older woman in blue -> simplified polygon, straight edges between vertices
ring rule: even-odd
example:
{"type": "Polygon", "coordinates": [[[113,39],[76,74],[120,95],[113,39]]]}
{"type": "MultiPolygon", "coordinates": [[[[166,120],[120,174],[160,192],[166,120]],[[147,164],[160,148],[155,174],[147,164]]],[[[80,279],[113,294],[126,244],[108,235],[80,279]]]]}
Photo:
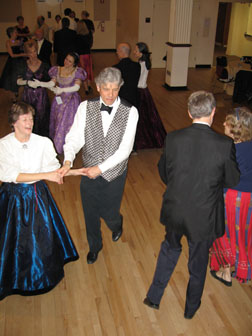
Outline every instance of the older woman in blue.
{"type": "Polygon", "coordinates": [[[247,108],[241,107],[236,109],[226,117],[224,124],[226,135],[234,139],[236,150],[236,157],[241,174],[239,184],[233,188],[225,191],[226,232],[223,236],[215,241],[211,250],[211,257],[210,261],[211,275],[228,287],[232,285],[231,276],[235,277],[242,283],[246,282],[252,278],[252,114],[247,108]],[[232,267],[234,271],[231,273],[232,267]]]}
{"type": "Polygon", "coordinates": [[[58,171],[59,165],[52,142],[47,138],[32,133],[34,109],[24,102],[13,104],[9,113],[9,122],[15,131],[9,134],[0,140],[0,179],[3,183],[0,189],[0,285],[0,298],[13,294],[32,295],[46,292],[53,288],[64,276],[64,263],[78,259],[78,254],[58,209],[47,186],[43,180],[52,181],[61,184],[62,180],[58,171]]]}

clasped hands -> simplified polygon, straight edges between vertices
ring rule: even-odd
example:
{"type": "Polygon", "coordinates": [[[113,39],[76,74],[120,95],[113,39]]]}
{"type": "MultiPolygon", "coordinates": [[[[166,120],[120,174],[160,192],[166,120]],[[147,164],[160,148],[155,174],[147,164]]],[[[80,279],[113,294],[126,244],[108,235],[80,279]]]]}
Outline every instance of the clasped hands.
{"type": "Polygon", "coordinates": [[[27,85],[32,88],[35,89],[39,86],[40,86],[38,82],[40,82],[36,79],[32,80],[28,80],[27,82],[27,85]]]}
{"type": "Polygon", "coordinates": [[[57,86],[50,88],[51,91],[55,93],[55,95],[59,95],[63,93],[64,91],[62,90],[64,89],[57,86]]]}
{"type": "Polygon", "coordinates": [[[99,167],[98,166],[88,167],[84,168],[84,167],[76,169],[70,169],[70,164],[66,163],[62,167],[57,170],[57,171],[63,179],[64,176],[77,176],[79,175],[86,176],[91,179],[95,179],[97,177],[102,173],[99,167]]]}
{"type": "Polygon", "coordinates": [[[43,82],[42,82],[37,79],[32,79],[34,80],[29,80],[27,81],[27,85],[32,88],[35,89],[39,87],[47,87],[43,85],[45,83],[43,82]]]}

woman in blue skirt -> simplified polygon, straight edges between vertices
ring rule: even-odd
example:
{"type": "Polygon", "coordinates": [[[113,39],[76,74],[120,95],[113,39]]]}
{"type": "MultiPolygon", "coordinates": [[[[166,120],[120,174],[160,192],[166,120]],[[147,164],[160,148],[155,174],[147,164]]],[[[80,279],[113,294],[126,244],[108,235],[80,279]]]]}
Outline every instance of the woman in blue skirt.
{"type": "Polygon", "coordinates": [[[21,102],[13,104],[9,112],[9,122],[14,131],[0,140],[0,180],[3,182],[0,189],[0,299],[12,294],[31,295],[44,293],[55,287],[64,276],[64,264],[78,259],[78,254],[60,213],[44,180],[52,181],[61,184],[63,180],[57,170],[60,166],[52,142],[47,138],[32,133],[34,110],[30,105],[21,102]]]}

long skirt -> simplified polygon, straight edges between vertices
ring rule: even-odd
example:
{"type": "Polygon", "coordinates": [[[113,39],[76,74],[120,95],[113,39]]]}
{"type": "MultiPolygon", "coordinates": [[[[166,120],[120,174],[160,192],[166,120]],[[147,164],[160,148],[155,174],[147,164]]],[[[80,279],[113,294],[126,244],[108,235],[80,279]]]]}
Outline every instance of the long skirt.
{"type": "Polygon", "coordinates": [[[32,184],[25,184],[3,183],[0,189],[0,269],[0,299],[12,294],[31,295],[41,294],[47,292],[56,286],[64,276],[64,264],[78,259],[78,255],[73,242],[57,207],[47,186],[43,181],[32,184]]]}
{"type": "Polygon", "coordinates": [[[1,78],[0,79],[0,88],[2,88],[6,90],[11,91],[15,93],[18,93],[19,86],[17,84],[17,80],[19,72],[20,67],[22,67],[23,61],[23,57],[11,58],[13,57],[9,56],[4,67],[1,78]]]}
{"type": "Polygon", "coordinates": [[[162,148],[164,144],[164,141],[166,136],[166,132],[159,115],[154,102],[148,88],[142,89],[138,88],[139,102],[139,110],[138,108],[139,115],[139,119],[137,127],[135,142],[135,149],[137,150],[141,149],[162,148]]]}
{"type": "Polygon", "coordinates": [[[77,91],[72,93],[62,93],[59,97],[61,98],[61,102],[58,104],[55,96],[53,100],[51,107],[49,132],[50,137],[53,141],[58,154],[63,154],[63,146],[65,143],[65,139],[66,135],[69,131],[73,123],[76,112],[81,100],[81,99],[77,91]]]}
{"type": "Polygon", "coordinates": [[[234,272],[232,272],[232,276],[237,278],[241,282],[246,282],[251,279],[252,251],[252,193],[236,191],[229,188],[225,196],[225,207],[226,227],[226,231],[223,237],[216,239],[210,251],[210,268],[213,270],[218,271],[220,267],[228,267],[226,266],[234,267],[234,272]]]}
{"type": "Polygon", "coordinates": [[[38,87],[40,88],[33,89],[29,87],[25,86],[24,89],[23,93],[22,100],[27,103],[34,107],[35,111],[34,123],[33,130],[34,133],[43,136],[49,136],[49,131],[50,109],[50,104],[46,88],[38,87]]]}
{"type": "Polygon", "coordinates": [[[93,81],[93,71],[92,58],[91,54],[82,54],[84,55],[80,55],[80,61],[79,66],[83,68],[86,71],[87,75],[87,80],[93,81]]]}

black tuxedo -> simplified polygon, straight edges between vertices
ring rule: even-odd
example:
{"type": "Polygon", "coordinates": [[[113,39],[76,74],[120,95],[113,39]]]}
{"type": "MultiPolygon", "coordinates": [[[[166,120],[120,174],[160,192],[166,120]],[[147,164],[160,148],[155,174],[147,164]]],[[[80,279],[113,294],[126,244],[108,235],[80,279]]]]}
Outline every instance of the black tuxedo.
{"type": "Polygon", "coordinates": [[[208,252],[214,240],[224,234],[224,207],[223,188],[235,186],[239,181],[239,173],[235,156],[235,147],[232,139],[214,132],[209,126],[202,124],[194,124],[190,127],[167,134],[164,151],[158,165],[161,178],[167,187],[164,194],[160,221],[166,228],[166,236],[164,242],[162,243],[155,274],[152,284],[147,295],[152,302],[159,304],[167,284],[176,265],[182,249],[180,241],[184,234],[187,238],[189,246],[189,260],[188,265],[190,276],[187,291],[185,313],[193,314],[198,309],[203,291],[208,261],[208,252]]]}
{"type": "Polygon", "coordinates": [[[50,59],[52,51],[52,43],[45,39],[44,40],[42,44],[39,52],[38,57],[41,61],[46,63],[50,65],[48,66],[51,66],[51,62],[50,59]]]}
{"type": "Polygon", "coordinates": [[[140,64],[131,60],[130,58],[122,58],[118,64],[114,65],[114,67],[118,68],[121,72],[124,83],[120,90],[119,95],[119,96],[138,108],[138,94],[137,87],[140,76],[141,70],[140,64]]]}
{"type": "Polygon", "coordinates": [[[66,28],[64,28],[60,30],[55,32],[54,37],[54,52],[57,53],[57,63],[58,65],[63,66],[64,64],[64,60],[66,56],[69,52],[75,52],[76,50],[76,31],[66,28]]]}

